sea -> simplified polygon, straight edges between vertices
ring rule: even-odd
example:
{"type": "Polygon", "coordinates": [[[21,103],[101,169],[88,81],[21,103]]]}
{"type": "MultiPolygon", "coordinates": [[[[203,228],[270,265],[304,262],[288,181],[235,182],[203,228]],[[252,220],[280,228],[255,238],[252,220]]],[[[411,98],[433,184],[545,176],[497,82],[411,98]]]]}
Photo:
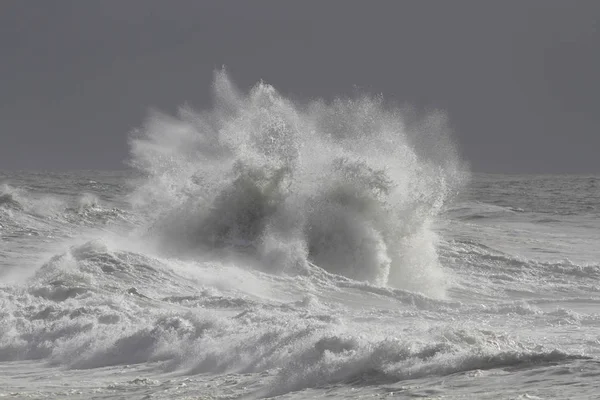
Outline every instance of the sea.
{"type": "Polygon", "coordinates": [[[125,169],[116,171],[0,171],[0,397],[39,399],[298,399],[321,398],[537,399],[600,399],[600,175],[505,175],[472,173],[453,140],[446,115],[439,112],[422,113],[389,103],[383,96],[356,95],[301,103],[287,98],[262,81],[246,92],[237,89],[223,70],[215,73],[212,108],[199,111],[183,106],[174,116],[155,112],[127,137],[131,154],[125,169]]]}

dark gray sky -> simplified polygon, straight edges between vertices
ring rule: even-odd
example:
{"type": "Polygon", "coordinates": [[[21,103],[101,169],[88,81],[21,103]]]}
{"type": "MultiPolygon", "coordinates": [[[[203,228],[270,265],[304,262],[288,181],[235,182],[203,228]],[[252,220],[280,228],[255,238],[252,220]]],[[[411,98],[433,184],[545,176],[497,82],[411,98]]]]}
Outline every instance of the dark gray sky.
{"type": "Polygon", "coordinates": [[[127,156],[126,133],[142,123],[149,108],[158,108],[169,112],[185,102],[201,108],[209,106],[213,70],[225,64],[233,80],[244,90],[262,79],[284,92],[302,100],[354,92],[358,87],[400,103],[407,102],[424,110],[441,108],[448,113],[460,151],[474,171],[497,172],[600,173],[600,0],[410,1],[277,1],[126,0],[66,1],[3,0],[0,6],[0,169],[121,169],[127,156]]]}

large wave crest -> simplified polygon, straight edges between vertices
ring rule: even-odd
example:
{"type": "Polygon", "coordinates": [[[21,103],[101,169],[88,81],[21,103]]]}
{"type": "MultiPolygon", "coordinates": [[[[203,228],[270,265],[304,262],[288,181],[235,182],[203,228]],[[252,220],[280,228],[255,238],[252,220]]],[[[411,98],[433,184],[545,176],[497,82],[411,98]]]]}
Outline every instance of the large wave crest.
{"type": "Polygon", "coordinates": [[[464,176],[442,114],[436,113],[418,118],[402,109],[388,105],[381,96],[366,95],[329,101],[319,100],[301,105],[283,97],[270,85],[260,82],[247,93],[239,92],[223,70],[216,72],[213,86],[214,102],[212,109],[198,112],[183,106],[176,117],[153,113],[143,128],[133,133],[130,139],[132,165],[145,173],[146,178],[134,193],[133,202],[150,216],[148,234],[163,251],[176,256],[241,256],[263,269],[271,272],[304,273],[312,263],[332,273],[380,285],[388,285],[439,296],[443,291],[443,275],[438,263],[431,223],[449,196],[453,194],[464,176]]]}

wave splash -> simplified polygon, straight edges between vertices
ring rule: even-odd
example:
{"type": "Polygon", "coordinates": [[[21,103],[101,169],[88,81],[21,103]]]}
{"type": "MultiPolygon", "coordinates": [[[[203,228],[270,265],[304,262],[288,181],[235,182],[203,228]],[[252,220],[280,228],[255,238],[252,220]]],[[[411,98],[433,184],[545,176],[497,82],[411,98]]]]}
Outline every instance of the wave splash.
{"type": "Polygon", "coordinates": [[[237,90],[224,70],[216,72],[213,86],[214,104],[212,109],[198,112],[183,106],[176,117],[155,113],[149,117],[143,129],[135,131],[130,139],[132,165],[146,174],[146,178],[132,196],[133,203],[150,217],[148,234],[163,251],[179,256],[237,254],[256,261],[260,268],[275,272],[306,273],[309,261],[328,271],[355,279],[433,294],[443,293],[443,279],[435,248],[435,236],[429,226],[446,200],[464,180],[464,174],[448,135],[444,116],[437,113],[418,119],[403,110],[387,105],[382,98],[365,95],[354,98],[339,98],[331,102],[318,100],[302,106],[283,97],[270,85],[260,82],[247,93],[237,90]]]}

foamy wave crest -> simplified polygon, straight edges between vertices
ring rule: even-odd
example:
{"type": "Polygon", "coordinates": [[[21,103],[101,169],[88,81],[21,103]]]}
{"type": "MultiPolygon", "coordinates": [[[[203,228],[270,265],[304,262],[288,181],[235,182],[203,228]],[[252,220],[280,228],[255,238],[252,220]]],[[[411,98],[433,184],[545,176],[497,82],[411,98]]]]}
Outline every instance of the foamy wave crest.
{"type": "Polygon", "coordinates": [[[5,183],[0,186],[0,210],[4,210],[21,211],[29,214],[46,217],[57,214],[64,207],[64,203],[58,198],[51,196],[35,196],[23,188],[13,187],[5,183]]]}
{"type": "Polygon", "coordinates": [[[22,206],[17,199],[18,195],[16,190],[6,184],[0,185],[0,207],[7,209],[14,209],[21,210],[22,206]]]}
{"type": "Polygon", "coordinates": [[[381,97],[365,96],[328,102],[320,100],[301,106],[283,97],[271,85],[260,82],[247,95],[235,88],[224,71],[217,71],[214,83],[214,108],[199,113],[184,106],[175,117],[155,113],[150,116],[144,128],[134,133],[130,140],[133,166],[146,173],[147,179],[132,196],[133,202],[151,216],[149,234],[164,251],[181,256],[233,253],[251,255],[264,270],[304,273],[310,261],[331,272],[356,279],[439,295],[443,281],[435,248],[435,236],[429,227],[444,202],[465,177],[448,136],[443,115],[434,114],[417,121],[399,109],[387,105],[381,97]]]}

